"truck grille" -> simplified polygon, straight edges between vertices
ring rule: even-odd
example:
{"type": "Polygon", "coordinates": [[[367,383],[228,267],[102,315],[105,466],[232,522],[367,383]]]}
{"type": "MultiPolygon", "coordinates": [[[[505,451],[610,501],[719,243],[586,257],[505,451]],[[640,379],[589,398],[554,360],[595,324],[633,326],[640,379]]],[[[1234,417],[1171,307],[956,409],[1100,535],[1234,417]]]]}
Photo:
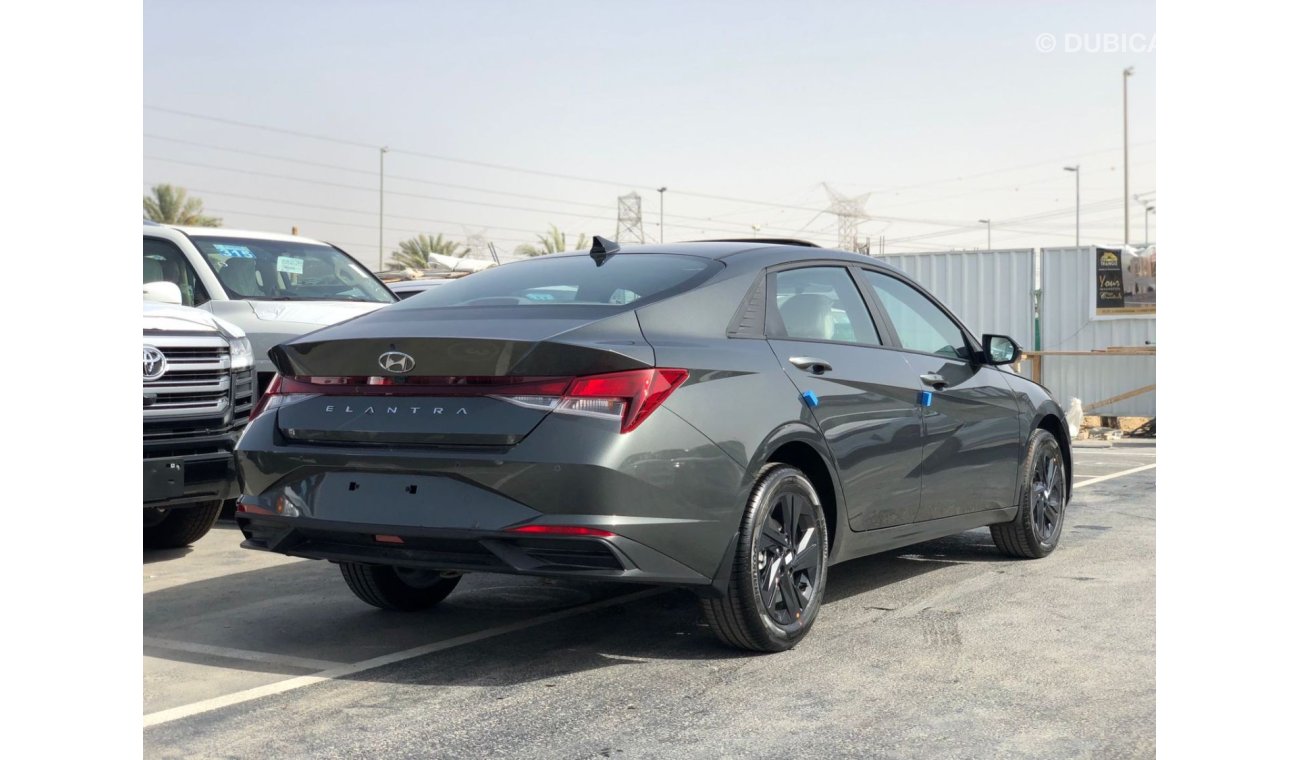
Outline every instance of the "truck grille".
{"type": "Polygon", "coordinates": [[[228,411],[236,401],[232,392],[229,346],[220,336],[147,335],[144,342],[159,349],[166,358],[167,366],[165,373],[155,380],[143,382],[144,404],[143,414],[147,425],[151,417],[217,417],[212,427],[222,427],[228,411]]]}

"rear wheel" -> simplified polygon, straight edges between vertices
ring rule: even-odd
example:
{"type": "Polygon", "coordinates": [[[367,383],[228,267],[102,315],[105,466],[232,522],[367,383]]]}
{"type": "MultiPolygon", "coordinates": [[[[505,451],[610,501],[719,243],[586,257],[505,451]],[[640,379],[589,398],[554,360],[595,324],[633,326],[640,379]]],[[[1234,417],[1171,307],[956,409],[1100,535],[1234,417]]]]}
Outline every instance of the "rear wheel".
{"type": "Polygon", "coordinates": [[[460,581],[460,575],[449,576],[442,571],[342,562],[338,565],[350,590],[363,601],[378,608],[402,611],[415,611],[429,608],[437,604],[447,597],[460,581]]]}
{"type": "Polygon", "coordinates": [[[158,549],[182,547],[195,542],[207,534],[215,523],[221,511],[222,502],[218,500],[189,506],[169,508],[161,515],[155,510],[146,510],[145,523],[143,530],[143,543],[146,548],[158,549]]]}
{"type": "Polygon", "coordinates": [[[1066,472],[1060,447],[1054,436],[1046,430],[1034,430],[1030,439],[1025,460],[1021,467],[1019,511],[1013,521],[989,526],[996,547],[1009,556],[1025,558],[1042,558],[1051,553],[1059,542],[1066,504],[1066,472]]]}
{"type": "Polygon", "coordinates": [[[816,491],[803,473],[789,465],[775,464],[761,472],[744,514],[732,575],[724,598],[700,600],[705,618],[721,640],[737,648],[767,652],[786,651],[794,646],[808,633],[816,617],[823,595],[826,577],[828,530],[816,491]]]}

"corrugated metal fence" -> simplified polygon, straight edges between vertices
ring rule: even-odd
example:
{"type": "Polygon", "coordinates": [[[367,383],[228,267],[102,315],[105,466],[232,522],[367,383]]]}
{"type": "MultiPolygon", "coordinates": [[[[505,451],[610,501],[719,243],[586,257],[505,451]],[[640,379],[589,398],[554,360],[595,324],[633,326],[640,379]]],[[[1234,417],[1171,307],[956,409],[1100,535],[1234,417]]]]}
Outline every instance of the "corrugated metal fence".
{"type": "MultiPolygon", "coordinates": [[[[1139,347],[1155,344],[1155,317],[1096,317],[1094,306],[1095,248],[1087,246],[1076,248],[1044,248],[1037,260],[1033,249],[973,251],[886,255],[884,260],[905,271],[941,299],[973,332],[1007,334],[1028,349],[1033,347],[1033,294],[1035,281],[1041,281],[1040,325],[1043,351],[1089,352],[1114,347],[1139,347]],[[1035,276],[1036,260],[1041,270],[1041,278],[1035,276]]],[[[1155,383],[1155,356],[1108,355],[1049,356],[1043,358],[1043,382],[1066,404],[1069,398],[1079,398],[1086,405],[1155,383]]],[[[1094,414],[1154,417],[1157,409],[1154,391],[1096,409],[1094,414]]]]}

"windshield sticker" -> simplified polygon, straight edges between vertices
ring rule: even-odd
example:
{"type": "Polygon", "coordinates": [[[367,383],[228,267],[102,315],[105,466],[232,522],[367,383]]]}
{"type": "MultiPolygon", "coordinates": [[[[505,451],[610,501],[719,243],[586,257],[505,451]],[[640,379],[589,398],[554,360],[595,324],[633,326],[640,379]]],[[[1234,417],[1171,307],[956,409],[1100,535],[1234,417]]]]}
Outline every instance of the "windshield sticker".
{"type": "Polygon", "coordinates": [[[248,247],[239,245],[223,244],[213,243],[212,246],[218,252],[224,256],[238,258],[256,258],[248,247]]]}
{"type": "Polygon", "coordinates": [[[277,260],[277,270],[280,272],[294,274],[302,274],[304,259],[287,256],[279,256],[277,260]]]}

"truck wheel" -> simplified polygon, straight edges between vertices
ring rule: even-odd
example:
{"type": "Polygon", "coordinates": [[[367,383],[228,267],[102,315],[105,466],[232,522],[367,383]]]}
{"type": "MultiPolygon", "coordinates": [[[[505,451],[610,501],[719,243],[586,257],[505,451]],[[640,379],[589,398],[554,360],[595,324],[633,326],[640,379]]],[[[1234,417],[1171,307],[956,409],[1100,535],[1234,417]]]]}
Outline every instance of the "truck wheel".
{"type": "Polygon", "coordinates": [[[703,615],[720,640],[736,648],[774,653],[792,648],[809,632],[818,612],[825,587],[828,546],[828,529],[816,490],[801,471],[788,465],[771,465],[760,474],[743,517],[732,574],[725,596],[719,599],[701,598],[703,615]]]}
{"type": "Polygon", "coordinates": [[[339,567],[350,590],[363,601],[378,608],[401,611],[416,611],[433,607],[447,597],[460,581],[461,575],[445,577],[442,571],[407,568],[346,562],[340,562],[339,567]]]}
{"type": "Polygon", "coordinates": [[[187,506],[170,508],[162,519],[144,527],[143,540],[145,548],[158,549],[182,547],[195,542],[208,533],[216,521],[221,511],[222,502],[218,500],[187,506]]]}

